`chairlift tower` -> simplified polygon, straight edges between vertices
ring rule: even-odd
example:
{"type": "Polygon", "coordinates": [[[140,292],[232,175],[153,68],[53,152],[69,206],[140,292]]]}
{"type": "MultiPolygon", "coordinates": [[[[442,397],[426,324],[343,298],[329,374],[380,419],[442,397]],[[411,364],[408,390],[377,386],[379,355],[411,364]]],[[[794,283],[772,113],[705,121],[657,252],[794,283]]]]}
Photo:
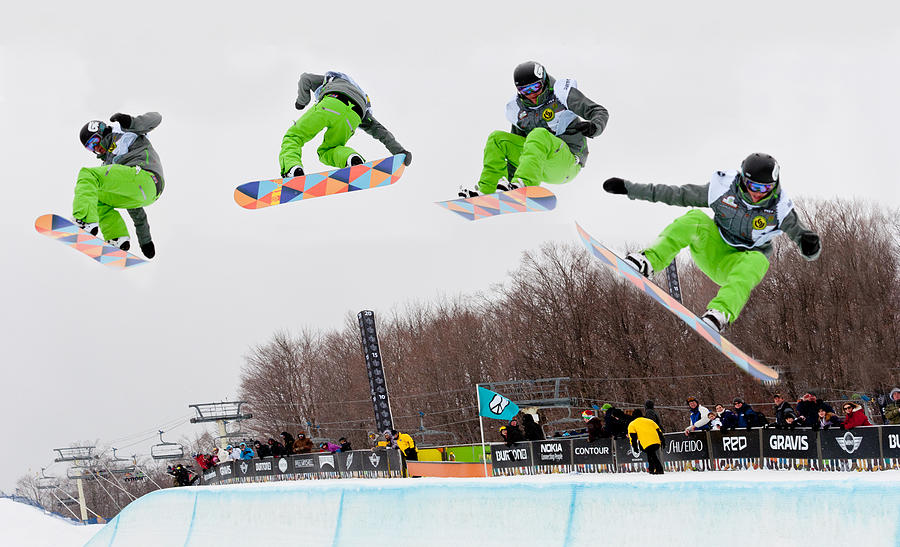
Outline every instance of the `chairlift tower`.
{"type": "MultiPolygon", "coordinates": [[[[53,460],[56,462],[73,462],[74,467],[88,467],[93,460],[98,457],[92,454],[95,446],[77,446],[75,447],[59,448],[53,449],[60,455],[53,460]]],[[[82,522],[87,521],[87,507],[85,501],[83,485],[83,479],[88,478],[81,473],[74,477],[70,476],[71,467],[67,472],[67,476],[76,480],[76,484],[79,497],[80,514],[82,522]]]]}
{"type": "Polygon", "coordinates": [[[223,450],[228,443],[228,439],[243,436],[240,426],[241,421],[247,419],[252,418],[252,414],[242,412],[241,406],[247,403],[243,401],[229,401],[225,402],[221,402],[194,404],[187,405],[197,411],[197,416],[190,419],[190,423],[201,423],[216,422],[219,434],[220,448],[223,450]],[[227,425],[236,423],[239,427],[235,430],[229,431],[227,425]]]}

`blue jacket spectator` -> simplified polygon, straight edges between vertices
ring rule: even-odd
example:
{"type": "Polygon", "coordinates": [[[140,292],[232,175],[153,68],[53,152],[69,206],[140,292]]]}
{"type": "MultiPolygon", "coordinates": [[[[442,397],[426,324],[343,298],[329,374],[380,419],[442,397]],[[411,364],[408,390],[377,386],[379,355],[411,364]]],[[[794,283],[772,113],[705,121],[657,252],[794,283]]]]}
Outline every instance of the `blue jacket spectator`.
{"type": "Polygon", "coordinates": [[[753,427],[761,427],[766,425],[766,419],[761,413],[754,411],[750,405],[744,403],[744,401],[740,398],[735,398],[733,402],[734,404],[734,412],[737,418],[737,427],[749,429],[753,427]]]}
{"type": "Polygon", "coordinates": [[[240,445],[240,451],[241,449],[240,458],[242,460],[251,460],[254,456],[253,450],[245,445],[247,444],[242,442],[240,445]]]}
{"type": "Polygon", "coordinates": [[[690,418],[691,424],[685,430],[686,435],[693,431],[702,430],[709,430],[711,426],[709,424],[709,410],[705,407],[699,404],[698,400],[692,396],[687,398],[687,403],[690,409],[690,418]]]}

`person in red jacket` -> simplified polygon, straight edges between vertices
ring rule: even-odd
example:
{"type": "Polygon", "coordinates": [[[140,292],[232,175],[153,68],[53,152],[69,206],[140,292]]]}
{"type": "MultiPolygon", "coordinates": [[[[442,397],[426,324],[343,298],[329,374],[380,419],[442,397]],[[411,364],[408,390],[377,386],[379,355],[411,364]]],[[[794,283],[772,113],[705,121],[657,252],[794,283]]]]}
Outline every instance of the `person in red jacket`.
{"type": "Polygon", "coordinates": [[[208,470],[213,466],[212,457],[206,454],[198,453],[191,454],[195,460],[201,468],[203,470],[208,470]]]}
{"type": "Polygon", "coordinates": [[[843,424],[843,429],[848,430],[852,429],[855,427],[872,425],[868,420],[861,406],[852,402],[845,402],[842,407],[845,413],[845,418],[843,424]]]}

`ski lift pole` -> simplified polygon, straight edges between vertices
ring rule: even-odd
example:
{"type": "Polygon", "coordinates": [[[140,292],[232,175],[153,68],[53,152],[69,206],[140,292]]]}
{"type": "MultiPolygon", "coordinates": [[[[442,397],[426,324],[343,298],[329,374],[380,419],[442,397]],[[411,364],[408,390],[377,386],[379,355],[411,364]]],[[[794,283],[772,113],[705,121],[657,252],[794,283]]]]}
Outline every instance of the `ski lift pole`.
{"type": "Polygon", "coordinates": [[[82,523],[86,522],[88,517],[83,485],[83,481],[80,477],[76,481],[76,485],[79,497],[78,499],[80,508],[81,520],[82,523]]]}

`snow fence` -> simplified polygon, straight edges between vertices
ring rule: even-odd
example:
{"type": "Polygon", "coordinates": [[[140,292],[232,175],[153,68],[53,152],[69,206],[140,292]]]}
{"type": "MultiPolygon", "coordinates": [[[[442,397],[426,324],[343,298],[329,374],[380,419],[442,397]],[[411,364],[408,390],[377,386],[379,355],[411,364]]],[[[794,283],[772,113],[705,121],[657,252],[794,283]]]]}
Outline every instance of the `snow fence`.
{"type": "Polygon", "coordinates": [[[153,492],[132,503],[90,540],[88,546],[175,545],[195,546],[258,545],[460,545],[485,544],[558,546],[571,545],[728,545],[738,541],[742,547],[756,545],[900,545],[900,472],[834,473],[827,477],[806,472],[737,471],[726,474],[682,473],[660,476],[615,475],[611,476],[561,475],[475,479],[355,479],[181,488],[153,492]]]}

